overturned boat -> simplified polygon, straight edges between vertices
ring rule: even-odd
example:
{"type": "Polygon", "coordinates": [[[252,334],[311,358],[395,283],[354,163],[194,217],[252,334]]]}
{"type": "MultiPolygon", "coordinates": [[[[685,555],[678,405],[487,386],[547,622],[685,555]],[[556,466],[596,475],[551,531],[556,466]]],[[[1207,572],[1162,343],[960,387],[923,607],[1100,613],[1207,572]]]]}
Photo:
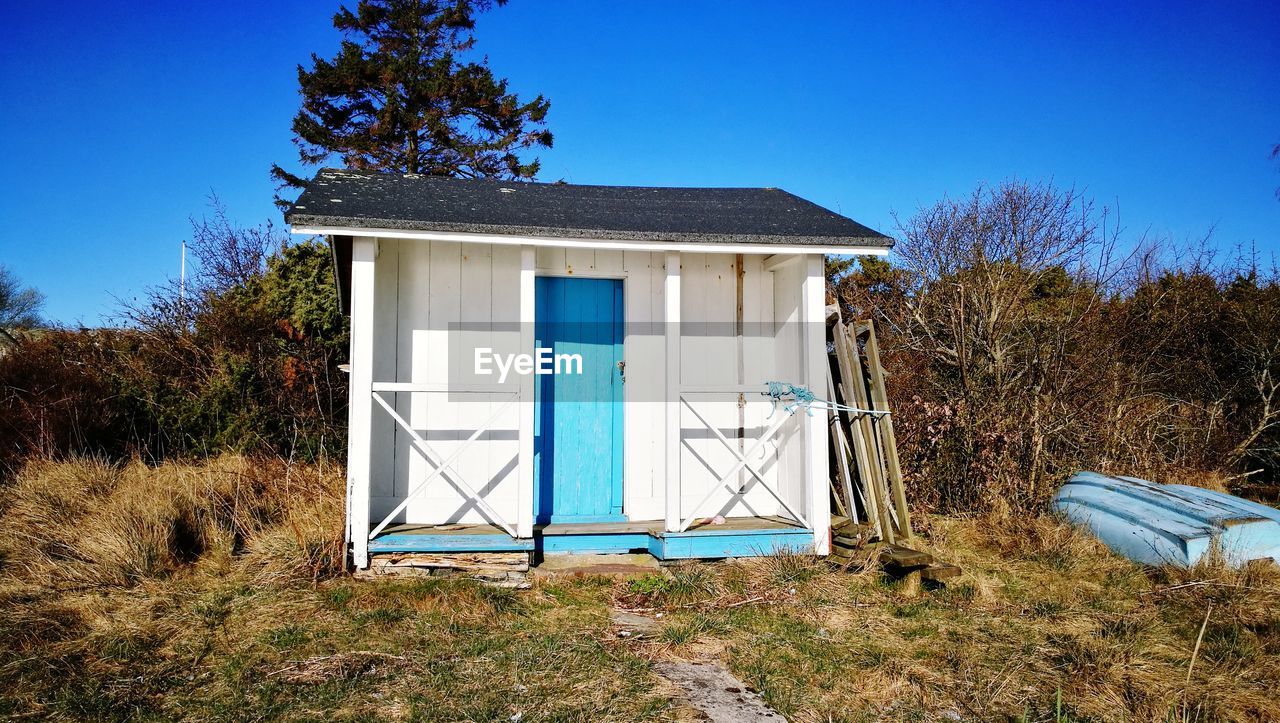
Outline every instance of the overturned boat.
{"type": "Polygon", "coordinates": [[[1120,477],[1085,471],[1077,473],[1055,495],[1054,506],[1072,522],[1088,527],[1109,549],[1142,564],[1188,567],[1197,563],[1217,545],[1225,561],[1236,568],[1256,559],[1271,559],[1280,564],[1280,510],[1230,495],[1192,486],[1176,484],[1158,484],[1132,477],[1120,477]]]}

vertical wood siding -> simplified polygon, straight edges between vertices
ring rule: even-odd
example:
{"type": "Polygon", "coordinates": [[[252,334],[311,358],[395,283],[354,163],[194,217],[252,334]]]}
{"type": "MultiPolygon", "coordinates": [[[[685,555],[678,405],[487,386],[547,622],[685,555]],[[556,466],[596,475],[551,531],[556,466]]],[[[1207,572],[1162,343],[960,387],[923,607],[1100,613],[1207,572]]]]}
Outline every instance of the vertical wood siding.
{"type": "MultiPolygon", "coordinates": [[[[471,363],[448,352],[451,322],[508,324],[500,330],[472,332],[466,343],[482,343],[506,354],[519,351],[520,248],[512,246],[382,239],[377,269],[378,288],[375,333],[375,380],[440,384],[451,379],[450,364],[471,363]]],[[[624,412],[624,512],[633,520],[663,519],[665,494],[663,389],[664,385],[663,295],[664,253],[539,247],[535,253],[537,274],[623,278],[625,311],[626,406],[624,412]]],[[[732,328],[736,313],[735,258],[730,254],[683,254],[681,312],[683,320],[681,375],[684,385],[735,383],[740,355],[732,328]]],[[[763,271],[763,256],[745,256],[743,309],[747,333],[740,356],[746,383],[774,380],[802,382],[799,323],[803,264],[791,264],[773,273],[763,271]]],[[[458,471],[505,517],[516,519],[518,407],[512,407],[456,464],[458,471]]],[[[377,522],[432,471],[385,414],[375,408],[371,511],[377,522]]],[[[445,457],[496,409],[486,396],[467,402],[443,394],[399,393],[395,407],[445,457]]],[[[733,457],[688,410],[682,410],[682,512],[687,515],[723,471],[732,466],[733,457]]],[[[791,501],[803,501],[798,421],[789,421],[778,439],[750,461],[791,501]]],[[[446,480],[439,478],[407,508],[400,521],[418,523],[478,522],[484,519],[446,480]]],[[[703,515],[747,516],[781,514],[776,502],[760,488],[738,496],[725,489],[701,511],[703,515]]],[[[738,402],[733,395],[702,396],[693,403],[733,442],[738,430],[738,402]]],[[[771,404],[763,397],[748,394],[745,407],[747,448],[769,423],[771,404]]]]}

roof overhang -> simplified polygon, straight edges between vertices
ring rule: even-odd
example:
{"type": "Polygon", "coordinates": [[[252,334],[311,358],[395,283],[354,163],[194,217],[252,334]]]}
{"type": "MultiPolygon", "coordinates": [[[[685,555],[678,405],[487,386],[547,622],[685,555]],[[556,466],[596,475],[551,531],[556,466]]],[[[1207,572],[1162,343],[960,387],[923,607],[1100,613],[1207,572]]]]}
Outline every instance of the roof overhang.
{"type": "Polygon", "coordinates": [[[752,255],[796,254],[887,255],[889,248],[883,245],[863,244],[860,239],[832,239],[830,243],[787,243],[784,237],[764,243],[747,243],[688,241],[676,237],[669,240],[648,240],[620,238],[593,238],[566,236],[549,236],[393,229],[384,228],[313,225],[290,226],[293,234],[356,237],[354,236],[489,244],[661,252],[722,253],[752,255]]]}

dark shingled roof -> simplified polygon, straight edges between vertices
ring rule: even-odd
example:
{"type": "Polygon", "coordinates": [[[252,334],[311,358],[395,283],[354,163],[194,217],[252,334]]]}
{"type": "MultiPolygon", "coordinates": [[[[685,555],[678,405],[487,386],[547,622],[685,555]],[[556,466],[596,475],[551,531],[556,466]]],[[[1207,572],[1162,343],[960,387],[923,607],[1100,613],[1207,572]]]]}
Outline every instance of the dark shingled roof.
{"type": "Polygon", "coordinates": [[[316,176],[285,217],[294,226],[457,232],[529,236],[719,244],[765,244],[890,247],[894,240],[856,222],[782,190],[770,188],[676,188],[553,184],[489,180],[472,180],[417,175],[325,169],[316,176]]]}

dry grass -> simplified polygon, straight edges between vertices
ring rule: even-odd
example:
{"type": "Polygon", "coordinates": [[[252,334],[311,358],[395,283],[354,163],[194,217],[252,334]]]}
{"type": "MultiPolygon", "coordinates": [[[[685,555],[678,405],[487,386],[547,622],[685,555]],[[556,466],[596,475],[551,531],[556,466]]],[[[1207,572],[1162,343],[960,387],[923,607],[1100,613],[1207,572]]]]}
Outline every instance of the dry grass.
{"type": "Polygon", "coordinates": [[[7,570],[20,569],[22,577],[58,587],[128,586],[165,577],[199,560],[227,559],[246,550],[279,575],[331,575],[341,564],[342,480],[336,472],[228,455],[199,465],[168,463],[154,467],[135,462],[120,467],[91,459],[73,463],[37,462],[30,464],[7,492],[0,542],[7,570]]]}
{"type": "Polygon", "coordinates": [[[946,588],[914,595],[869,567],[832,574],[806,558],[783,557],[677,568],[671,581],[636,581],[621,588],[616,597],[625,607],[664,609],[670,622],[667,636],[649,645],[646,656],[696,657],[708,648],[792,720],[1078,720],[1153,721],[1280,720],[1280,593],[1280,570],[1268,563],[1237,571],[1212,563],[1188,570],[1146,570],[1109,553],[1091,537],[1048,516],[995,519],[933,518],[931,536],[919,543],[965,568],[964,576],[946,588]],[[1194,668],[1187,672],[1208,607],[1213,606],[1194,668]]]}
{"type": "Polygon", "coordinates": [[[61,719],[310,720],[318,719],[511,720],[651,720],[689,717],[650,666],[658,658],[718,658],[791,720],[1277,720],[1280,709],[1280,573],[1271,565],[1236,571],[1212,561],[1188,571],[1142,569],[1110,554],[1091,538],[1050,518],[967,519],[934,517],[923,545],[966,569],[954,585],[913,595],[866,565],[839,572],[804,554],[672,567],[669,575],[630,580],[552,579],[522,593],[441,578],[357,582],[334,572],[341,515],[341,475],[226,456],[204,464],[118,467],[92,462],[32,464],[5,497],[0,529],[0,717],[61,719]],[[620,638],[608,623],[611,606],[662,615],[663,632],[653,637],[620,638]]]}
{"type": "Polygon", "coordinates": [[[0,718],[75,720],[320,720],[388,719],[503,720],[523,711],[527,720],[651,720],[674,708],[668,696],[653,693],[645,661],[613,643],[604,609],[610,587],[591,580],[561,588],[551,584],[527,595],[447,578],[359,583],[340,573],[342,473],[230,456],[199,464],[109,465],[93,461],[31,464],[6,492],[0,519],[0,718]]]}

